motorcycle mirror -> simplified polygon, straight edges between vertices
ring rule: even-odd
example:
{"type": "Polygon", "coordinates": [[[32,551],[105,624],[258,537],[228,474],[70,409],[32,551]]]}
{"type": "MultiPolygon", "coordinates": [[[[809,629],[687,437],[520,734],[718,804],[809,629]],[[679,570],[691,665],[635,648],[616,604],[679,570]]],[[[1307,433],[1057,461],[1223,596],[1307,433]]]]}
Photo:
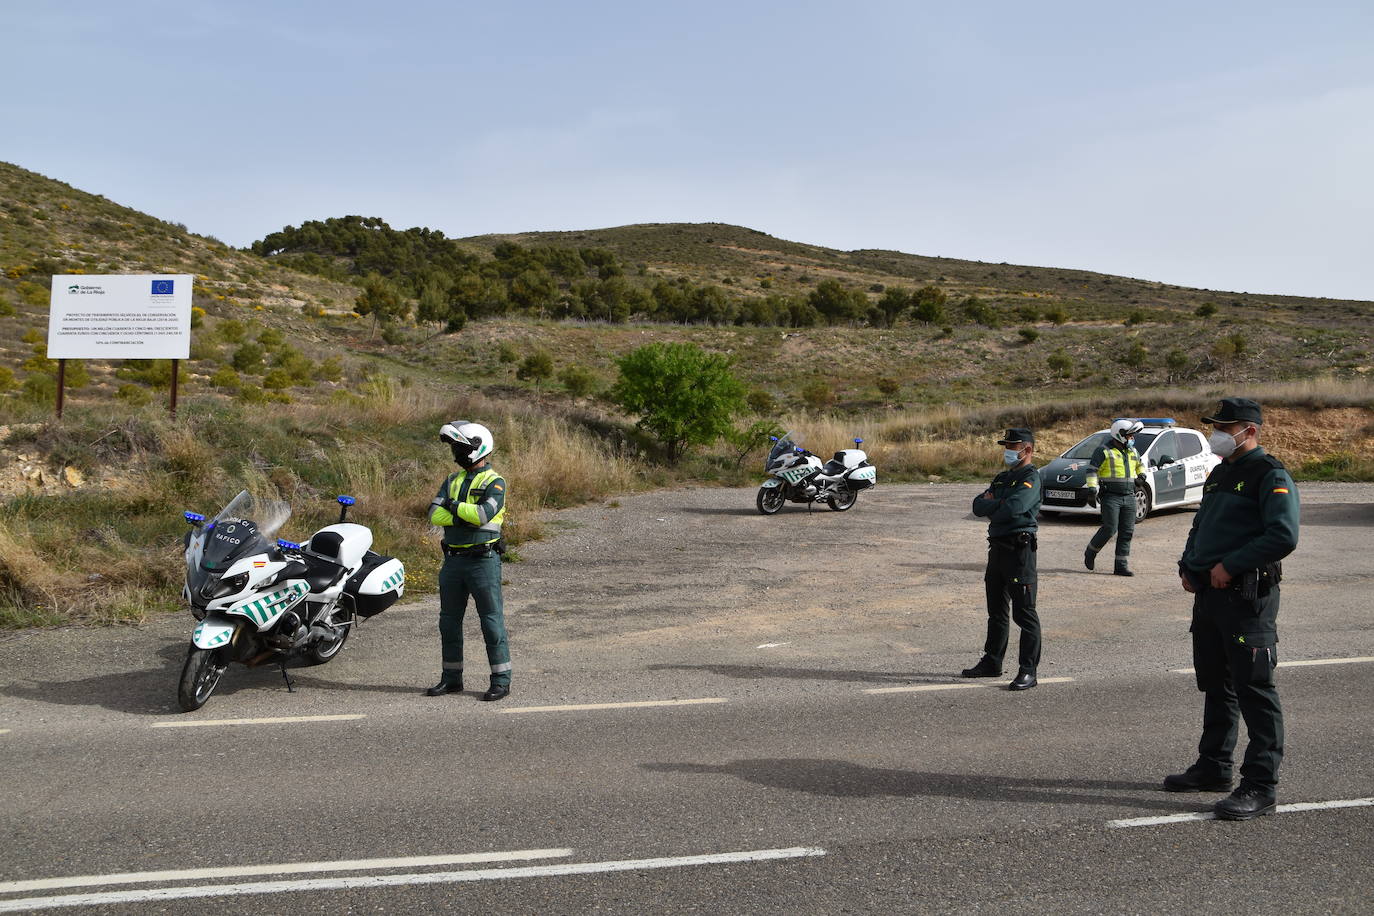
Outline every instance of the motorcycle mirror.
{"type": "Polygon", "coordinates": [[[297,550],[301,550],[301,545],[297,543],[288,541],[283,539],[277,539],[277,545],[282,548],[286,549],[297,550]]]}

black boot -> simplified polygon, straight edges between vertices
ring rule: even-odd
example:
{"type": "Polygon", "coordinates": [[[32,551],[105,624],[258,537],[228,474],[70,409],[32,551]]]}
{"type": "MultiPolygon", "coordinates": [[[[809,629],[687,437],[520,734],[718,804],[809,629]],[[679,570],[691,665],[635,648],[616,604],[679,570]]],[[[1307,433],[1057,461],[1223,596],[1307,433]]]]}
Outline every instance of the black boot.
{"type": "Polygon", "coordinates": [[[963,669],[961,675],[966,678],[991,677],[996,677],[1002,674],[1000,666],[994,663],[985,655],[976,665],[970,668],[963,669]]]}
{"type": "Polygon", "coordinates": [[[461,693],[463,689],[463,684],[461,676],[455,679],[444,674],[436,685],[426,690],[425,694],[432,697],[444,695],[450,693],[461,693]]]}
{"type": "Polygon", "coordinates": [[[1228,792],[1232,785],[1232,777],[1229,772],[1224,775],[1209,773],[1194,766],[1182,773],[1167,775],[1163,781],[1163,790],[1173,792],[1228,792]]]}
{"type": "Polygon", "coordinates": [[[1127,560],[1123,558],[1117,558],[1115,562],[1114,575],[1130,577],[1135,574],[1129,569],[1127,560]]]}
{"type": "Polygon", "coordinates": [[[490,685],[488,690],[482,695],[481,699],[485,701],[498,701],[509,695],[510,691],[510,684],[499,684],[493,680],[490,685]]]}
{"type": "Polygon", "coordinates": [[[1276,810],[1276,794],[1273,788],[1264,788],[1243,784],[1214,806],[1214,812],[1219,819],[1228,820],[1247,820],[1260,816],[1271,814],[1276,810]]]}
{"type": "Polygon", "coordinates": [[[1014,679],[1009,685],[1009,690],[1016,691],[1020,691],[1032,688],[1038,685],[1038,681],[1035,672],[1032,670],[1021,668],[1014,679]]]}
{"type": "Polygon", "coordinates": [[[1084,565],[1090,571],[1094,569],[1095,563],[1096,552],[1090,548],[1086,548],[1084,556],[1084,565]]]}

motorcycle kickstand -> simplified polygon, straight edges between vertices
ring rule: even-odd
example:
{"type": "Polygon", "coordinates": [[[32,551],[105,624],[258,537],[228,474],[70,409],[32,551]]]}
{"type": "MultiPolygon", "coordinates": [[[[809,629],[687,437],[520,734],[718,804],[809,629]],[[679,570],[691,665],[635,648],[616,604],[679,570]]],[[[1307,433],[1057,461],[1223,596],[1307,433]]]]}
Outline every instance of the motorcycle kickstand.
{"type": "Polygon", "coordinates": [[[294,683],[292,679],[289,675],[286,669],[286,659],[283,657],[280,662],[280,671],[287,685],[288,693],[294,692],[294,683]]]}

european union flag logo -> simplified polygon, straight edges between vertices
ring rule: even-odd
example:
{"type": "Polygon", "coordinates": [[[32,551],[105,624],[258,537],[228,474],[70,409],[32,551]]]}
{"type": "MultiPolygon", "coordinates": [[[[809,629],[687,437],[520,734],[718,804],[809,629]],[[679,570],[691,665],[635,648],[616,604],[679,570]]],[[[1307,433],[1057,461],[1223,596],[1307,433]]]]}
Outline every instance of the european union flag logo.
{"type": "Polygon", "coordinates": [[[157,279],[152,281],[151,288],[152,295],[174,295],[174,281],[165,279],[157,279]]]}

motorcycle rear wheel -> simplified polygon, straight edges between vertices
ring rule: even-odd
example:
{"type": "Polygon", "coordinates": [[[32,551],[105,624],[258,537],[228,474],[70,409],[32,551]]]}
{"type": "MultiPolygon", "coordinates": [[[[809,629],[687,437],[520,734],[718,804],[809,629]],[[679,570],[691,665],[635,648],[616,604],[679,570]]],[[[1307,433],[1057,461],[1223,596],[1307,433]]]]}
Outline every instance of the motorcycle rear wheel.
{"type": "Polygon", "coordinates": [[[341,651],[353,628],[351,624],[354,614],[350,611],[341,611],[334,615],[337,623],[350,623],[336,640],[318,640],[310,644],[304,653],[304,657],[310,665],[319,665],[327,663],[341,651]]]}
{"type": "Polygon", "coordinates": [[[779,487],[761,487],[756,498],[756,505],[759,512],[766,515],[776,514],[783,506],[786,500],[783,488],[779,487]]]}
{"type": "Polygon", "coordinates": [[[201,708],[210,697],[218,685],[227,666],[219,665],[219,650],[211,649],[203,649],[193,646],[189,650],[180,678],[178,690],[178,704],[183,711],[188,712],[201,708]]]}
{"type": "Polygon", "coordinates": [[[857,500],[858,491],[844,487],[843,489],[826,498],[827,504],[831,510],[839,512],[846,511],[854,506],[857,500]]]}

